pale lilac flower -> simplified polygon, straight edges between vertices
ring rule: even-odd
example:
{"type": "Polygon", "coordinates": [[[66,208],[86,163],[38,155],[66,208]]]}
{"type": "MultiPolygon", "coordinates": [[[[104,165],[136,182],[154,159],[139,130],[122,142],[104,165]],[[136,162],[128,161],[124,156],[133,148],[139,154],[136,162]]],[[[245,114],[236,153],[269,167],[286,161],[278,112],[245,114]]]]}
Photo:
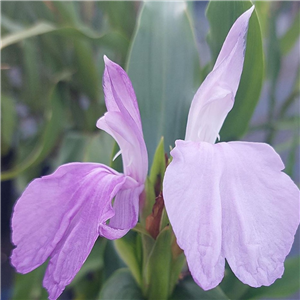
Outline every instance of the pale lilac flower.
{"type": "Polygon", "coordinates": [[[205,290],[216,287],[221,281],[224,275],[225,258],[235,274],[242,282],[254,287],[271,284],[283,274],[285,257],[290,251],[299,222],[299,190],[290,178],[283,172],[284,166],[279,156],[270,145],[259,143],[234,142],[214,144],[224,120],[234,103],[234,99],[240,79],[244,60],[245,42],[249,19],[253,11],[254,6],[237,19],[226,39],[213,69],[199,88],[192,102],[189,114],[185,140],[176,140],[176,146],[171,152],[173,159],[166,171],[163,187],[164,198],[167,212],[179,245],[184,251],[190,271],[195,281],[205,290]]]}
{"type": "Polygon", "coordinates": [[[48,290],[50,299],[57,299],[64,289],[72,280],[86,259],[99,235],[111,239],[120,238],[136,225],[138,219],[139,203],[139,196],[143,190],[148,167],[147,152],[143,137],[141,121],[135,94],[129,78],[121,67],[104,57],[105,63],[105,69],[103,83],[106,104],[108,112],[97,121],[97,127],[106,131],[116,140],[120,147],[122,153],[124,174],[119,173],[105,165],[94,163],[71,163],[60,166],[54,173],[31,182],[15,205],[12,220],[12,241],[16,246],[12,254],[11,261],[19,273],[28,273],[42,264],[50,257],[49,264],[44,278],[43,285],[48,290]],[[111,201],[115,197],[113,207],[111,201]]]}

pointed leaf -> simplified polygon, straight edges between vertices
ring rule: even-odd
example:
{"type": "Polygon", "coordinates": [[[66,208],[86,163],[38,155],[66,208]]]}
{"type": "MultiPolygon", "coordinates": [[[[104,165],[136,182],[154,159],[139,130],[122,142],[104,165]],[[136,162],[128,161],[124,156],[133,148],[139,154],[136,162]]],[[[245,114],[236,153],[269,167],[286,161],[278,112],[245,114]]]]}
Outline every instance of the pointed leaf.
{"type": "Polygon", "coordinates": [[[9,150],[11,146],[13,139],[14,131],[16,126],[17,120],[17,116],[15,108],[15,104],[13,98],[10,97],[6,95],[2,95],[1,100],[1,112],[2,110],[1,119],[1,126],[2,130],[1,139],[2,155],[5,155],[9,150]]]}
{"type": "Polygon", "coordinates": [[[165,149],[169,152],[169,145],[174,145],[174,141],[179,138],[184,138],[188,110],[195,91],[195,79],[199,80],[200,73],[199,60],[193,33],[185,2],[149,2],[144,3],[140,13],[132,46],[127,65],[127,69],[138,99],[144,134],[148,151],[150,165],[153,158],[156,146],[163,135],[165,139],[165,149]]]}
{"type": "Polygon", "coordinates": [[[166,299],[169,295],[170,269],[171,271],[172,259],[171,245],[172,239],[172,230],[169,228],[165,228],[159,235],[156,240],[152,251],[149,256],[145,271],[145,276],[146,274],[144,285],[147,287],[146,292],[148,298],[153,300],[158,299],[166,299]]]}

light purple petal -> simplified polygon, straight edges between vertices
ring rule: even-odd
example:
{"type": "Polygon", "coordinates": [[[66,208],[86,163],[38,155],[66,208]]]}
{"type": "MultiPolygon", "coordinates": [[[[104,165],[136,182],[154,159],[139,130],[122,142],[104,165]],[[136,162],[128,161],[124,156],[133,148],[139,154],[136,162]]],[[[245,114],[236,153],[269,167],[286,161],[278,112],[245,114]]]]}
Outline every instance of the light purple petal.
{"type": "Polygon", "coordinates": [[[221,181],[221,186],[223,213],[223,248],[224,254],[231,268],[237,277],[243,282],[254,287],[271,285],[276,279],[281,277],[284,271],[284,261],[286,256],[290,251],[299,222],[299,190],[290,178],[283,172],[284,166],[278,154],[268,144],[231,142],[216,145],[216,150],[224,161],[224,175],[221,181]]]}
{"type": "Polygon", "coordinates": [[[148,165],[148,161],[146,147],[142,136],[136,132],[133,131],[131,126],[120,112],[107,112],[103,117],[98,120],[97,126],[108,133],[116,140],[120,147],[122,155],[124,174],[133,178],[143,185],[147,174],[148,165]]]}
{"type": "Polygon", "coordinates": [[[225,261],[221,251],[222,231],[222,223],[221,198],[218,190],[220,173],[217,168],[213,169],[212,166],[217,163],[209,150],[214,146],[207,143],[203,143],[204,147],[209,148],[205,152],[201,150],[200,145],[192,142],[176,141],[176,146],[171,152],[173,159],[166,171],[163,184],[163,192],[165,204],[169,219],[177,239],[178,245],[184,250],[191,273],[195,281],[205,290],[210,289],[218,285],[223,278],[225,261]],[[217,172],[213,175],[213,170],[217,172]]]}
{"type": "Polygon", "coordinates": [[[124,70],[117,64],[110,60],[104,55],[105,69],[103,79],[103,88],[105,96],[105,101],[107,108],[108,112],[121,112],[122,116],[130,115],[141,132],[142,128],[141,121],[136,96],[130,80],[128,76],[124,70]]]}
{"type": "Polygon", "coordinates": [[[216,286],[223,277],[225,257],[233,271],[242,282],[255,287],[271,284],[284,273],[283,263],[286,256],[290,251],[299,222],[299,191],[297,187],[289,177],[281,171],[284,167],[280,158],[269,145],[257,143],[219,143],[215,145],[203,142],[177,141],[176,146],[172,151],[173,160],[167,169],[164,181],[164,196],[167,212],[180,246],[184,251],[192,274],[196,282],[204,289],[210,289],[216,286]]]}
{"type": "Polygon", "coordinates": [[[142,185],[134,190],[130,189],[125,190],[123,189],[116,195],[113,207],[116,214],[110,219],[109,226],[111,228],[128,228],[127,232],[136,225],[138,220],[139,210],[139,197],[142,192],[144,188],[144,185],[142,185]],[[129,202],[132,205],[128,205],[129,202]]]}
{"type": "Polygon", "coordinates": [[[234,102],[234,98],[236,94],[242,73],[246,43],[246,38],[249,19],[255,6],[253,6],[239,17],[233,25],[227,36],[212,72],[206,78],[194,96],[189,113],[185,139],[193,141],[202,141],[214,143],[218,135],[222,125],[228,113],[232,109],[234,102]]]}
{"type": "MultiPolygon", "coordinates": [[[[99,234],[98,229],[100,225],[106,224],[107,220],[114,216],[114,211],[111,205],[111,200],[121,190],[131,190],[132,194],[136,194],[135,189],[140,190],[140,186],[136,181],[101,164],[83,163],[71,163],[60,167],[51,175],[34,180],[26,189],[15,206],[12,221],[12,240],[16,247],[13,251],[11,261],[19,273],[28,273],[46,261],[50,255],[50,260],[44,280],[44,285],[49,292],[50,299],[56,299],[61,293],[66,285],[69,284],[79,270],[89,254],[99,234]]],[[[115,236],[110,234],[109,238],[120,237],[120,234],[115,236]]],[[[134,205],[129,201],[128,206],[134,205]]],[[[125,228],[119,228],[121,232],[125,228]]]]}
{"type": "Polygon", "coordinates": [[[108,112],[101,118],[97,121],[97,127],[107,132],[114,137],[120,147],[122,155],[124,171],[125,175],[131,176],[139,182],[144,183],[146,177],[148,166],[148,161],[147,152],[143,136],[139,111],[136,97],[129,78],[124,70],[119,66],[111,61],[106,57],[104,57],[105,63],[105,70],[103,78],[103,86],[105,94],[105,99],[108,112]]]}

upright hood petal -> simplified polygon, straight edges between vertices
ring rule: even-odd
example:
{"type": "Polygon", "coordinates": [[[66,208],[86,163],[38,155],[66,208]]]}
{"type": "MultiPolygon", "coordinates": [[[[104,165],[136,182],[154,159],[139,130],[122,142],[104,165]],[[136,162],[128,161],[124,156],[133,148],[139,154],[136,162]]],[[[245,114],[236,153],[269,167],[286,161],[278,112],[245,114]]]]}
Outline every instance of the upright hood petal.
{"type": "Polygon", "coordinates": [[[246,39],[249,19],[255,7],[253,6],[239,17],[233,25],[226,38],[212,72],[208,75],[194,96],[189,112],[185,140],[202,141],[214,143],[218,135],[224,121],[228,113],[232,109],[234,102],[234,98],[236,94],[242,73],[246,43],[246,39]]]}
{"type": "Polygon", "coordinates": [[[105,95],[105,100],[108,112],[98,120],[97,127],[107,132],[112,135],[119,145],[121,150],[125,175],[129,175],[141,183],[144,183],[146,177],[148,166],[148,161],[147,152],[143,136],[141,121],[135,93],[130,80],[125,71],[118,65],[110,60],[105,55],[104,59],[105,63],[105,69],[103,79],[103,87],[105,95]]]}

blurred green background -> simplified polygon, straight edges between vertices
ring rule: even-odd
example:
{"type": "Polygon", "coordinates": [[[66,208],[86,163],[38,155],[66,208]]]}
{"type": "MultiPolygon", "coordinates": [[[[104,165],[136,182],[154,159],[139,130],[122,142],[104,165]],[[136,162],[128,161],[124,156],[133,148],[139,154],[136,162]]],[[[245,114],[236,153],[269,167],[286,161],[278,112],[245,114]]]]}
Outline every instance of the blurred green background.
{"type": "MultiPolygon", "coordinates": [[[[61,164],[74,161],[89,161],[110,164],[114,145],[113,139],[96,128],[96,121],[106,111],[101,81],[104,68],[103,58],[104,54],[125,68],[131,79],[138,98],[150,164],[161,135],[165,137],[165,150],[174,145],[175,139],[184,137],[187,114],[193,95],[205,77],[211,69],[227,33],[236,18],[251,5],[250,1],[236,2],[196,2],[178,3],[104,1],[94,2],[26,1],[22,2],[4,1],[1,5],[1,87],[1,134],[2,187],[1,234],[2,299],[46,299],[46,292],[40,288],[45,266],[25,276],[15,274],[9,263],[9,258],[12,247],[10,240],[10,218],[13,204],[27,185],[33,178],[50,173],[61,164]]],[[[287,1],[267,2],[256,1],[256,12],[251,19],[249,30],[244,70],[234,109],[229,115],[221,131],[221,140],[242,140],[271,143],[282,157],[286,166],[285,172],[299,185],[299,57],[300,3],[287,1]]],[[[125,265],[117,255],[111,242],[99,239],[86,264],[60,299],[97,299],[105,281],[117,270],[125,265]]],[[[270,288],[252,289],[238,282],[228,269],[221,288],[229,299],[282,298],[300,298],[294,295],[299,289],[299,231],[287,265],[284,279],[270,288]]],[[[187,282],[189,294],[180,293],[180,285],[175,292],[185,299],[222,299],[214,293],[205,293],[191,282],[187,282]]],[[[124,282],[124,289],[131,283],[124,282]]]]}

